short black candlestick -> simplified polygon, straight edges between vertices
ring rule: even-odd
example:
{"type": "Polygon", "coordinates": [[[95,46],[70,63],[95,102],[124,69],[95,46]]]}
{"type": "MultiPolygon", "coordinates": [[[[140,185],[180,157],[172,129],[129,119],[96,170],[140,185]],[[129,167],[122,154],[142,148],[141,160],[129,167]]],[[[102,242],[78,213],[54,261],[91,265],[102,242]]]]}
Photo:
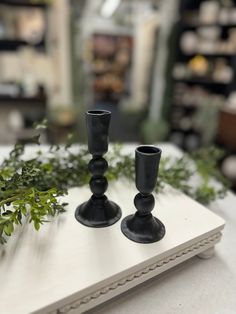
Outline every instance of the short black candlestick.
{"type": "Polygon", "coordinates": [[[161,154],[161,150],[154,146],[139,146],[135,152],[135,162],[136,184],[137,189],[141,192],[134,197],[134,204],[138,211],[133,215],[129,215],[122,220],[121,229],[125,236],[131,240],[141,243],[152,243],[161,240],[165,234],[165,227],[161,221],[152,215],[151,211],[153,210],[155,203],[154,196],[151,194],[156,185],[161,154]]]}
{"type": "Polygon", "coordinates": [[[92,175],[90,182],[89,181],[90,188],[93,194],[89,200],[77,207],[75,214],[75,218],[84,225],[91,227],[105,227],[113,224],[121,218],[121,211],[118,205],[108,199],[104,194],[106,191],[109,183],[104,175],[108,167],[107,161],[102,156],[108,151],[108,136],[111,114],[109,111],[97,110],[86,112],[86,120],[88,139],[88,149],[93,158],[89,163],[88,168],[92,175]]]}

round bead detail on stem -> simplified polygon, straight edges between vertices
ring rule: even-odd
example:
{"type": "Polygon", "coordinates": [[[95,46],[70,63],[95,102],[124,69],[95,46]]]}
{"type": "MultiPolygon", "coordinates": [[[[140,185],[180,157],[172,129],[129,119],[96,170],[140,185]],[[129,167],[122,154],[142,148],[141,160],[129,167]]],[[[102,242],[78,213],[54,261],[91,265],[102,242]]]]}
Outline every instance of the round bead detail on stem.
{"type": "Polygon", "coordinates": [[[139,214],[142,215],[148,215],[153,209],[155,205],[155,200],[153,195],[151,194],[144,195],[144,194],[139,193],[135,196],[134,200],[134,204],[137,209],[139,214]]]}
{"type": "Polygon", "coordinates": [[[95,176],[98,175],[102,175],[106,172],[108,168],[108,164],[106,160],[102,157],[93,157],[90,161],[88,165],[88,168],[90,172],[91,173],[95,176]]]}

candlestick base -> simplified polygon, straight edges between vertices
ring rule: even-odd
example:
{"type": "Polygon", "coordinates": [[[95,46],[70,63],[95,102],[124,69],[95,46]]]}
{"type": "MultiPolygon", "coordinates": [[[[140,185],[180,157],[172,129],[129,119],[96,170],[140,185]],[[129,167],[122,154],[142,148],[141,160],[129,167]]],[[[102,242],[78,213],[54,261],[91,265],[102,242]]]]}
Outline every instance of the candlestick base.
{"type": "Polygon", "coordinates": [[[156,242],[160,240],[164,237],[165,233],[165,227],[162,222],[151,214],[151,213],[147,215],[143,216],[137,212],[133,215],[130,215],[124,218],[121,223],[121,229],[124,235],[131,240],[135,242],[142,243],[151,243],[156,242]]]}
{"type": "Polygon", "coordinates": [[[79,206],[77,208],[75,212],[75,218],[81,223],[86,226],[98,228],[105,227],[112,225],[118,221],[121,217],[121,210],[119,206],[115,203],[109,200],[108,200],[106,196],[98,197],[93,195],[88,201],[83,203],[79,206]]]}

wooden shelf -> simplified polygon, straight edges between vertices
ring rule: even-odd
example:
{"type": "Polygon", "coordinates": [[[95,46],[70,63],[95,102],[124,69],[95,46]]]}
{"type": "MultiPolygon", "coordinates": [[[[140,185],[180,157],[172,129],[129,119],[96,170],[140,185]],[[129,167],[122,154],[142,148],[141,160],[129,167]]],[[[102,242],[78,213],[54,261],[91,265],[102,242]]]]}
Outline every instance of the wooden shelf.
{"type": "Polygon", "coordinates": [[[236,52],[234,53],[225,53],[215,52],[211,53],[198,51],[191,53],[187,53],[183,51],[182,52],[182,53],[185,57],[190,58],[191,58],[197,55],[201,55],[207,57],[218,57],[231,58],[236,56],[236,52]]]}
{"type": "Polygon", "coordinates": [[[33,2],[25,0],[0,0],[0,5],[4,5],[13,6],[29,8],[39,8],[46,9],[49,5],[47,3],[38,1],[39,2],[35,1],[33,2]]]}
{"type": "Polygon", "coordinates": [[[201,107],[198,105],[189,104],[187,105],[180,103],[173,103],[172,106],[176,108],[182,108],[182,109],[191,111],[196,110],[201,107]]]}
{"type": "Polygon", "coordinates": [[[45,48],[45,41],[44,39],[40,42],[39,43],[34,45],[29,43],[24,40],[16,39],[0,39],[0,51],[14,51],[18,49],[23,46],[28,46],[36,49],[40,49],[44,50],[45,48]]]}
{"type": "Polygon", "coordinates": [[[203,23],[199,22],[194,24],[189,23],[185,23],[185,21],[182,25],[183,28],[188,29],[193,29],[201,27],[207,27],[218,26],[222,28],[232,28],[236,27],[236,23],[222,24],[218,22],[212,23],[203,23]]]}
{"type": "Polygon", "coordinates": [[[207,85],[221,85],[226,86],[230,84],[232,82],[225,82],[213,81],[209,79],[193,78],[173,78],[175,81],[180,82],[192,84],[207,85]]]}
{"type": "Polygon", "coordinates": [[[17,97],[3,96],[0,95],[0,107],[2,104],[6,105],[8,103],[38,103],[36,104],[41,103],[43,104],[47,102],[47,97],[45,95],[39,96],[29,97],[21,96],[17,97]]]}

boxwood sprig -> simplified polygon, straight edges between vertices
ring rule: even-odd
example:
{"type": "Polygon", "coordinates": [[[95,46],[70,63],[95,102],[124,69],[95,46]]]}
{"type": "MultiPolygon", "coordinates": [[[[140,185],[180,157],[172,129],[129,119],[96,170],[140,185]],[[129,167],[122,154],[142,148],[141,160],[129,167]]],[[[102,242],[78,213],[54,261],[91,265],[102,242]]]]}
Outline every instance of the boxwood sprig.
{"type": "MultiPolygon", "coordinates": [[[[79,186],[87,185],[90,179],[90,175],[87,167],[88,161],[91,157],[85,148],[82,147],[77,151],[72,148],[71,136],[70,141],[67,145],[62,147],[56,146],[52,146],[47,154],[39,149],[33,158],[26,160],[24,159],[25,146],[21,144],[16,144],[10,154],[2,163],[0,167],[0,243],[4,244],[13,233],[16,227],[27,222],[32,223],[35,229],[39,230],[42,224],[49,221],[55,216],[65,211],[66,203],[59,203],[59,197],[63,196],[67,193],[69,188],[79,186]]],[[[185,153],[182,158],[162,158],[159,171],[159,177],[156,189],[159,193],[165,189],[166,183],[180,190],[198,201],[206,204],[218,198],[224,197],[229,187],[228,183],[217,169],[217,162],[222,156],[222,152],[216,148],[211,148],[198,151],[190,155],[185,153]],[[191,178],[195,176],[197,171],[199,178],[197,185],[191,182],[191,178]],[[212,181],[213,177],[222,183],[216,186],[212,181]]],[[[106,174],[107,178],[111,181],[124,177],[128,180],[134,181],[135,177],[134,160],[133,155],[123,154],[121,145],[113,145],[106,157],[109,164],[109,168],[106,174]]]]}

